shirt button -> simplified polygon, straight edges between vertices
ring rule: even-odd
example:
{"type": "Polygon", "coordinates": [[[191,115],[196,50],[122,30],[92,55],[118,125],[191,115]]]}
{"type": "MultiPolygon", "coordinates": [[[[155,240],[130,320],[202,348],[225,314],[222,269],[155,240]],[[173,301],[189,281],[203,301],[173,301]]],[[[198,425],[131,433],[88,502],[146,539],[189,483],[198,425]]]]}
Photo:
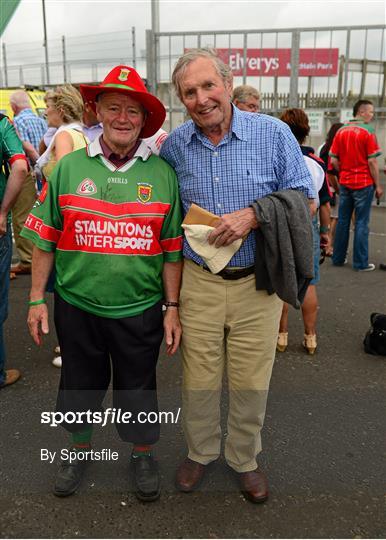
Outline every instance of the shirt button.
{"type": "Polygon", "coordinates": [[[214,180],[215,182],[219,182],[219,177],[215,177],[214,180]]]}
{"type": "Polygon", "coordinates": [[[217,203],[217,206],[220,210],[222,206],[221,203],[217,203]]]}
{"type": "Polygon", "coordinates": [[[218,152],[216,151],[214,151],[213,154],[214,157],[217,157],[218,156],[218,152]]]}

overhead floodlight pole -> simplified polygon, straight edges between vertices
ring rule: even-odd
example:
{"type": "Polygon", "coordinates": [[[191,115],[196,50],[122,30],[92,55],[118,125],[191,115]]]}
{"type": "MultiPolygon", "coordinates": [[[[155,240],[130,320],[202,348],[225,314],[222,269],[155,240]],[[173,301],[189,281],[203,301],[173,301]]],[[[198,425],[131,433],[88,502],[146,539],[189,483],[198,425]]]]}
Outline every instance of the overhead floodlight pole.
{"type": "Polygon", "coordinates": [[[151,0],[151,17],[152,31],[158,33],[160,30],[159,6],[159,0],[151,0]]]}
{"type": "Polygon", "coordinates": [[[47,33],[46,24],[45,2],[45,0],[42,0],[43,18],[44,37],[44,41],[43,45],[45,49],[45,56],[46,74],[47,84],[50,84],[49,66],[48,51],[47,33]]]}
{"type": "Polygon", "coordinates": [[[152,33],[154,41],[154,47],[155,69],[155,82],[153,90],[156,94],[158,84],[160,80],[160,66],[159,43],[159,38],[158,34],[160,30],[160,19],[159,0],[151,0],[151,25],[152,33]]]}

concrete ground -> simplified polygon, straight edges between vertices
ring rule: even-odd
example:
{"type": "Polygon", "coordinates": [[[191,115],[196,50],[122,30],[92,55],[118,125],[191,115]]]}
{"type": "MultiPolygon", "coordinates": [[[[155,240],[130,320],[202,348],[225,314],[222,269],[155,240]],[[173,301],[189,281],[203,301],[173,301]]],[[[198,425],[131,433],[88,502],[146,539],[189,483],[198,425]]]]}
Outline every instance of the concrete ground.
{"type": "MultiPolygon", "coordinates": [[[[61,428],[55,428],[40,424],[40,412],[53,410],[59,373],[50,363],[56,336],[52,332],[40,350],[32,344],[26,328],[27,300],[30,278],[24,275],[12,282],[10,296],[10,313],[5,329],[8,354],[8,367],[20,368],[24,377],[13,386],[0,391],[0,538],[148,537],[207,538],[384,538],[386,533],[386,406],[385,381],[386,359],[365,354],[362,345],[363,337],[369,326],[369,315],[375,311],[385,312],[386,273],[379,270],[362,274],[352,271],[351,264],[335,269],[327,259],[321,270],[318,352],[314,357],[307,356],[301,348],[302,326],[299,312],[291,310],[289,346],[287,353],[277,355],[273,375],[263,436],[263,451],[258,460],[270,480],[271,497],[266,504],[258,506],[245,501],[239,492],[234,478],[222,459],[211,469],[200,490],[193,494],[178,494],[173,484],[175,466],[186,454],[180,423],[164,426],[157,453],[160,463],[163,489],[159,502],[145,504],[137,502],[128,479],[128,457],[130,449],[119,441],[114,428],[95,429],[94,449],[110,448],[119,452],[119,461],[96,462],[87,471],[84,483],[78,493],[66,499],[58,499],[50,494],[57,466],[40,460],[41,447],[53,451],[67,447],[67,436],[61,428]]],[[[159,364],[160,409],[176,412],[180,404],[181,367],[179,355],[170,360],[162,353],[159,364]]],[[[386,262],[386,211],[382,208],[373,208],[370,262],[386,262]]]]}

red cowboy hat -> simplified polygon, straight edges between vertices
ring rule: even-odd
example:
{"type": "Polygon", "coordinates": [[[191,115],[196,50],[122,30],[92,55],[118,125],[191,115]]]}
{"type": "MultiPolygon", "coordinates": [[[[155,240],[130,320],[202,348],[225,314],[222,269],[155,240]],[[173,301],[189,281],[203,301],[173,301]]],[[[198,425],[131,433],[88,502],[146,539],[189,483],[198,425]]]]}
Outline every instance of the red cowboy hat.
{"type": "Polygon", "coordinates": [[[148,92],[141,78],[134,68],[128,66],[120,65],[115,67],[110,71],[101,84],[97,86],[85,85],[80,85],[80,91],[85,102],[89,103],[95,112],[97,96],[105,92],[115,92],[128,94],[143,105],[147,113],[145,124],[140,134],[140,138],[146,138],[152,136],[161,128],[166,116],[166,111],[160,100],[156,97],[148,92]]]}

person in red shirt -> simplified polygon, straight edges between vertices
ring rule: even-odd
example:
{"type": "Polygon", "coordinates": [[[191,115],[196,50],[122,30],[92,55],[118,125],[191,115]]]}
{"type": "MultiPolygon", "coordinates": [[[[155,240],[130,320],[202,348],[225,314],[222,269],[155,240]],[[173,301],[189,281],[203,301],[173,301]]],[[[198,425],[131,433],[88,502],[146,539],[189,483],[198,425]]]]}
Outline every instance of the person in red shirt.
{"type": "Polygon", "coordinates": [[[374,130],[369,124],[374,115],[374,108],[372,102],[367,100],[360,100],[354,104],[353,113],[354,117],[337,132],[329,153],[332,165],[339,173],[340,197],[339,212],[332,261],[335,266],[341,266],[345,265],[349,236],[350,220],[354,210],[356,215],[354,235],[353,262],[353,268],[358,271],[370,271],[375,269],[375,265],[368,262],[368,244],[370,209],[374,193],[378,200],[382,195],[383,191],[380,185],[377,158],[381,153],[374,130]]]}

